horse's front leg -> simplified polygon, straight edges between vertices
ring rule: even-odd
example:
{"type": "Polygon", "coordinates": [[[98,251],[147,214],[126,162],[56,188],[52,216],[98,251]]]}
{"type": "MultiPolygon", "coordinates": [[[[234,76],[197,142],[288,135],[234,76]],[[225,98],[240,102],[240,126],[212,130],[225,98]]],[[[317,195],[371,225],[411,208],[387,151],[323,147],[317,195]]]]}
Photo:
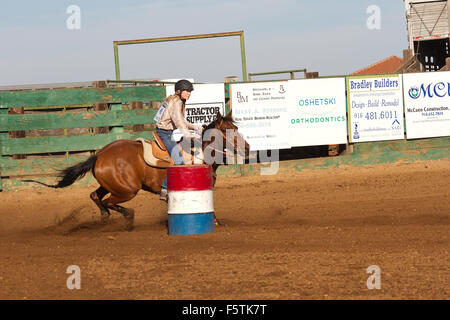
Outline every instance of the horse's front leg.
{"type": "Polygon", "coordinates": [[[134,209],[129,208],[125,208],[121,206],[118,205],[118,203],[122,203],[130,200],[136,196],[137,190],[136,193],[123,194],[119,196],[113,195],[112,195],[108,198],[106,200],[102,201],[102,204],[106,206],[108,208],[116,211],[122,214],[127,221],[127,224],[126,229],[130,231],[133,229],[134,223],[134,209]]]}
{"type": "Polygon", "coordinates": [[[110,217],[110,213],[108,208],[102,203],[102,200],[109,192],[101,186],[98,189],[90,194],[90,197],[98,207],[100,209],[101,217],[101,221],[102,223],[106,223],[110,217]]]}

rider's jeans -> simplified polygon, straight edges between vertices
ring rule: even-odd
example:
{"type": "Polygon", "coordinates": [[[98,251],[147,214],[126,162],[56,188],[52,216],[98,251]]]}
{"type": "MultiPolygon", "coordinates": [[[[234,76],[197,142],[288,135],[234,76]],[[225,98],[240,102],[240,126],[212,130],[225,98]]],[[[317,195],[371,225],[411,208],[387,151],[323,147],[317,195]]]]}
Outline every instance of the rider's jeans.
{"type": "MultiPolygon", "coordinates": [[[[163,143],[166,147],[174,163],[174,165],[184,165],[185,163],[184,159],[176,142],[172,140],[172,136],[173,132],[172,130],[165,130],[157,128],[156,127],[156,131],[163,143]]],[[[162,188],[167,190],[167,174],[161,186],[162,188]]]]}

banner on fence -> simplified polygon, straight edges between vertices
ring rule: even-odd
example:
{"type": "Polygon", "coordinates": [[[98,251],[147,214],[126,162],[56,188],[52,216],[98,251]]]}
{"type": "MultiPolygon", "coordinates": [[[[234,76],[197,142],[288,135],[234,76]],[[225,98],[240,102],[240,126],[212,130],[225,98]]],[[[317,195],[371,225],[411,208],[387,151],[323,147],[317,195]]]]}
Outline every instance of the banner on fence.
{"type": "Polygon", "coordinates": [[[431,72],[427,73],[404,74],[403,77],[405,108],[406,127],[407,139],[447,136],[450,136],[450,72],[431,72]]]}
{"type": "Polygon", "coordinates": [[[400,75],[396,74],[392,75],[362,76],[347,77],[347,88],[349,124],[349,142],[360,142],[404,139],[404,133],[403,102],[402,79],[400,75]]]}
{"type": "Polygon", "coordinates": [[[337,144],[343,144],[347,143],[346,101],[345,94],[345,78],[330,78],[328,79],[294,80],[290,80],[288,84],[289,100],[289,117],[288,124],[290,128],[290,144],[292,147],[303,146],[337,144]]]}
{"type": "Polygon", "coordinates": [[[249,144],[252,151],[255,150],[269,150],[290,148],[289,141],[288,114],[287,81],[274,82],[244,83],[231,84],[232,109],[233,117],[236,122],[240,132],[249,144]]]}
{"type": "MultiPolygon", "coordinates": [[[[192,91],[190,98],[186,103],[186,112],[185,117],[188,122],[198,125],[207,125],[216,119],[217,113],[225,114],[225,102],[224,83],[212,83],[210,84],[194,84],[194,91],[192,91]]],[[[167,96],[174,94],[174,85],[166,85],[167,96]]]]}

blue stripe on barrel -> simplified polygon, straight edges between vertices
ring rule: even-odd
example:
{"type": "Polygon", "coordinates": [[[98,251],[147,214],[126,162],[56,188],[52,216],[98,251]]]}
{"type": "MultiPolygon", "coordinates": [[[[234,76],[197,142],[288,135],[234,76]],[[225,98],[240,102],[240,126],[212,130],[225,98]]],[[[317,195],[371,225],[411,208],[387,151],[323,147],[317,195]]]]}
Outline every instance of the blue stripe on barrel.
{"type": "Polygon", "coordinates": [[[214,233],[214,217],[213,194],[212,176],[211,167],[207,165],[184,165],[169,167],[167,172],[168,194],[168,215],[169,235],[188,235],[210,233],[214,233]]]}

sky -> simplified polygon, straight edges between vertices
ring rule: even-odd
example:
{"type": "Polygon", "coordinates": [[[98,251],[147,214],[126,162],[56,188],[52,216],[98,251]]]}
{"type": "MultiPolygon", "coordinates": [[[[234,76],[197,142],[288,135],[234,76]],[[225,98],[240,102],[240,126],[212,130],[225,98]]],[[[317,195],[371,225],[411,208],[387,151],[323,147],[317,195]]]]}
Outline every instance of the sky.
{"type": "MultiPolygon", "coordinates": [[[[240,31],[244,31],[247,72],[252,73],[299,69],[305,69],[309,72],[319,72],[319,76],[345,75],[393,55],[402,56],[402,50],[408,48],[405,8],[402,0],[323,0],[319,1],[303,0],[120,0],[34,0],[2,1],[0,8],[0,85],[14,85],[103,80],[115,80],[113,41],[240,31]],[[71,4],[80,8],[80,29],[69,29],[66,21],[73,22],[72,12],[66,12],[71,4]],[[367,22],[374,14],[366,11],[372,4],[379,8],[379,29],[368,29],[367,22]]],[[[242,73],[239,37],[220,38],[119,46],[121,79],[159,79],[192,78],[197,82],[223,82],[224,77],[235,76],[242,80],[242,73]]],[[[257,77],[255,80],[267,80],[278,77],[257,77]]]]}

